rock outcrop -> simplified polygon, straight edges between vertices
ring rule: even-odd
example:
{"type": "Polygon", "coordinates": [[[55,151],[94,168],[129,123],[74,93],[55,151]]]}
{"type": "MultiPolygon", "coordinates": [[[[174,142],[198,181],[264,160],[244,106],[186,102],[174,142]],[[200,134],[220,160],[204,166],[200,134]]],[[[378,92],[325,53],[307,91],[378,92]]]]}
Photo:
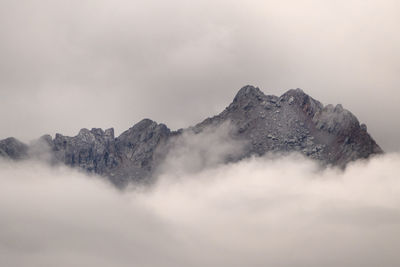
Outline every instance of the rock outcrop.
{"type": "Polygon", "coordinates": [[[29,147],[27,145],[12,137],[1,140],[0,141],[0,156],[1,156],[16,160],[21,159],[27,158],[28,154],[28,149],[29,147]]]}
{"type": "Polygon", "coordinates": [[[365,126],[360,124],[356,117],[350,112],[338,104],[335,108],[331,105],[324,106],[318,101],[305,94],[301,89],[290,90],[280,97],[265,95],[257,88],[250,86],[245,86],[238,92],[233,101],[221,114],[207,119],[194,127],[195,132],[211,125],[217,125],[229,120],[235,127],[236,132],[232,134],[238,138],[248,140],[248,145],[243,157],[255,154],[262,155],[268,152],[288,152],[297,151],[311,158],[318,160],[324,164],[344,166],[349,162],[361,158],[367,158],[371,155],[383,152],[367,132],[365,126]]]}
{"type": "Polygon", "coordinates": [[[0,141],[0,155],[16,160],[34,157],[48,160],[52,164],[61,163],[109,178],[115,184],[121,187],[132,181],[147,183],[151,181],[151,175],[167,155],[170,141],[181,136],[185,132],[199,133],[210,127],[217,127],[229,122],[233,126],[229,136],[247,143],[240,154],[225,160],[237,160],[254,155],[263,155],[268,152],[276,152],[283,153],[296,151],[322,163],[344,167],[348,162],[383,152],[369,134],[365,125],[360,123],[352,113],[341,106],[323,105],[306,94],[300,89],[290,90],[279,97],[270,95],[266,95],[257,88],[252,86],[246,86],[239,90],[232,103],[221,113],[194,126],[174,132],[165,125],[146,119],[139,122],[116,138],[113,129],[102,130],[97,128],[80,130],[77,136],[71,137],[56,134],[54,139],[48,135],[43,136],[28,146],[13,138],[8,138],[0,141]]]}
{"type": "Polygon", "coordinates": [[[109,178],[112,182],[118,186],[123,186],[132,181],[148,183],[150,175],[153,171],[159,159],[156,152],[157,148],[167,141],[171,132],[164,124],[159,124],[148,119],[144,119],[123,133],[115,139],[113,128],[104,131],[98,128],[90,129],[81,129],[78,135],[74,137],[69,137],[57,134],[52,142],[49,142],[50,150],[54,156],[53,163],[62,162],[72,167],[78,167],[90,172],[98,174],[109,178]]]}

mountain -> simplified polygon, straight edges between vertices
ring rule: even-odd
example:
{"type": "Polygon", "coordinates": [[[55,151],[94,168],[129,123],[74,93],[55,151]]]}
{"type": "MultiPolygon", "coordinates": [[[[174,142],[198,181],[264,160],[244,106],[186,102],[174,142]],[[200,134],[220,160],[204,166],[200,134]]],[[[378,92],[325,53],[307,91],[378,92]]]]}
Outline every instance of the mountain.
{"type": "Polygon", "coordinates": [[[95,173],[108,178],[116,185],[122,187],[132,181],[147,183],[151,181],[151,175],[168,155],[172,141],[178,139],[186,133],[199,134],[210,128],[217,128],[225,124],[230,123],[231,127],[228,138],[241,141],[245,144],[242,150],[235,155],[228,155],[224,161],[235,161],[254,155],[263,155],[269,152],[276,152],[283,153],[296,151],[319,162],[324,165],[333,165],[344,167],[349,162],[383,152],[370,135],[365,124],[360,124],[357,118],[349,111],[345,109],[340,105],[324,105],[306,94],[301,89],[289,90],[281,96],[266,95],[257,88],[249,85],[240,89],[229,106],[221,113],[189,128],[172,131],[164,124],[160,124],[148,119],[144,119],[115,138],[113,129],[102,130],[98,128],[89,129],[82,129],[74,138],[57,134],[54,139],[49,135],[45,135],[29,145],[24,144],[14,138],[8,138],[0,141],[0,155],[11,159],[18,160],[29,158],[38,158],[54,164],[62,163],[72,167],[77,167],[89,172],[95,173]]]}

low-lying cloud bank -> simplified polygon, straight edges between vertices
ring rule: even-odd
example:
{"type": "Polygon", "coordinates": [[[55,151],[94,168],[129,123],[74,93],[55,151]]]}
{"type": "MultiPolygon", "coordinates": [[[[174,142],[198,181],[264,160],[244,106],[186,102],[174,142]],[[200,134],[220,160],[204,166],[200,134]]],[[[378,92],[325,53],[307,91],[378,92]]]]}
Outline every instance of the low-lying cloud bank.
{"type": "Polygon", "coordinates": [[[328,266],[399,266],[400,228],[400,154],[388,154],[371,160],[353,163],[344,172],[334,169],[321,170],[311,161],[296,155],[278,158],[253,158],[236,163],[218,166],[195,172],[177,172],[167,171],[161,175],[158,183],[151,190],[121,192],[96,177],[90,177],[66,168],[50,168],[42,164],[30,162],[18,163],[0,162],[0,266],[144,266],[219,266],[294,266],[299,267],[328,266]]]}

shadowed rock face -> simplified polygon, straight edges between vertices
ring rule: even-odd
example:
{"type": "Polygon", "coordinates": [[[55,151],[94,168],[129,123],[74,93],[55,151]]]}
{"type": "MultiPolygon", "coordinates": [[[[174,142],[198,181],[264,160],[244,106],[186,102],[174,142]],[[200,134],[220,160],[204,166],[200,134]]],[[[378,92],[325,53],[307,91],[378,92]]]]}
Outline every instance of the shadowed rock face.
{"type": "Polygon", "coordinates": [[[253,86],[246,86],[239,90],[232,103],[220,114],[189,128],[173,132],[164,125],[147,119],[142,120],[116,138],[113,129],[104,130],[96,128],[91,130],[82,129],[77,136],[70,137],[57,134],[53,140],[49,135],[43,136],[28,146],[13,138],[9,138],[0,141],[0,155],[11,159],[36,158],[45,159],[54,164],[61,163],[107,177],[118,186],[123,186],[132,181],[149,183],[151,175],[167,155],[170,141],[180,137],[185,132],[199,133],[210,127],[218,127],[229,122],[232,126],[228,137],[247,143],[238,155],[230,156],[228,160],[236,160],[254,155],[262,155],[268,152],[277,152],[281,153],[297,151],[324,164],[330,164],[344,167],[348,162],[362,158],[367,158],[371,155],[383,152],[367,132],[366,126],[360,123],[354,115],[340,105],[334,106],[330,105],[324,106],[306,94],[300,89],[290,90],[280,97],[265,94],[253,86]]]}
{"type": "Polygon", "coordinates": [[[149,178],[154,169],[158,160],[156,151],[158,147],[165,143],[170,135],[170,130],[163,124],[159,124],[148,119],[144,119],[123,133],[117,138],[114,137],[114,131],[112,128],[104,131],[101,129],[95,128],[89,131],[88,129],[82,129],[76,137],[67,137],[57,133],[54,140],[49,144],[51,148],[50,152],[54,155],[53,162],[61,162],[73,167],[79,167],[89,172],[92,172],[109,178],[112,182],[118,186],[123,186],[132,181],[147,183],[150,182],[149,178]]]}
{"type": "Polygon", "coordinates": [[[320,161],[325,164],[344,166],[349,162],[361,158],[367,158],[372,154],[383,152],[367,132],[365,126],[360,124],[356,117],[350,112],[338,104],[335,108],[331,105],[324,106],[318,101],[305,94],[301,89],[290,90],[280,97],[264,95],[259,89],[252,86],[245,86],[238,92],[233,101],[221,114],[207,119],[193,128],[196,132],[210,125],[217,125],[228,120],[234,125],[236,130],[233,134],[236,138],[248,140],[248,145],[243,155],[243,158],[253,154],[262,155],[269,151],[282,152],[288,152],[297,151],[309,157],[320,161]]]}
{"type": "Polygon", "coordinates": [[[0,141],[0,156],[6,157],[8,158],[17,160],[18,159],[23,159],[27,157],[28,155],[28,147],[27,145],[12,137],[1,140],[0,141]]]}

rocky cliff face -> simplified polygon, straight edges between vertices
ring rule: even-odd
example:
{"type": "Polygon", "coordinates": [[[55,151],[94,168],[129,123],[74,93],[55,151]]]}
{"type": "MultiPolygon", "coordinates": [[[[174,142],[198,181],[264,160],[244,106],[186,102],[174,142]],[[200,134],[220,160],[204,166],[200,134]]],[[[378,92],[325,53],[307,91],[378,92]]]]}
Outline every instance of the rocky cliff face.
{"type": "Polygon", "coordinates": [[[321,103],[307,95],[300,89],[290,90],[280,97],[265,95],[257,88],[250,86],[245,86],[238,93],[231,104],[220,114],[204,121],[194,127],[196,132],[210,125],[217,125],[228,120],[234,124],[236,131],[233,135],[241,139],[249,140],[244,156],[255,154],[262,155],[269,151],[284,152],[297,151],[309,157],[320,161],[325,164],[330,164],[342,166],[353,160],[369,157],[371,154],[382,153],[382,149],[378,146],[368,133],[365,125],[361,125],[355,116],[347,110],[343,109],[341,105],[334,107],[330,105],[324,107],[321,103]]]}
{"type": "Polygon", "coordinates": [[[48,135],[43,136],[29,146],[24,144],[13,138],[8,138],[0,141],[0,155],[14,160],[34,157],[48,160],[53,164],[61,163],[107,177],[118,186],[123,186],[131,181],[150,182],[151,175],[167,155],[170,141],[180,137],[185,132],[191,132],[197,134],[211,127],[218,127],[229,122],[232,126],[229,134],[230,138],[242,141],[246,144],[238,155],[231,155],[225,161],[236,160],[254,155],[263,155],[268,152],[276,152],[283,153],[296,151],[325,164],[344,166],[351,161],[383,152],[368,133],[365,125],[360,123],[354,115],[340,105],[334,106],[330,105],[324,106],[319,102],[306,94],[301,89],[291,90],[279,97],[265,94],[253,86],[245,86],[238,92],[233,101],[223,112],[192,127],[173,132],[163,124],[159,124],[148,119],[142,120],[116,138],[113,129],[82,129],[77,136],[71,137],[56,134],[54,139],[48,135]]]}
{"type": "Polygon", "coordinates": [[[27,156],[28,149],[29,147],[25,144],[12,137],[2,140],[0,140],[0,156],[6,157],[14,160],[26,158],[27,156]]]}

